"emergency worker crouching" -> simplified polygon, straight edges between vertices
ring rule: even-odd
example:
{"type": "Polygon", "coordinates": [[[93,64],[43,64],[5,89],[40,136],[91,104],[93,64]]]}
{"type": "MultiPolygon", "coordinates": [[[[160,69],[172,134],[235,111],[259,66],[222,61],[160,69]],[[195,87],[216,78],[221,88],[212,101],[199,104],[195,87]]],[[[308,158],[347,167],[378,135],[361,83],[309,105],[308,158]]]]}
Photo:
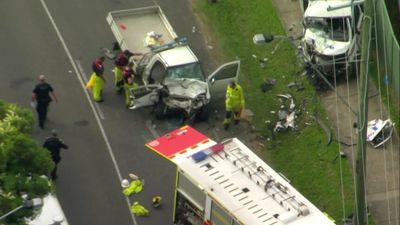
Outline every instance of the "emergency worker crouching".
{"type": "Polygon", "coordinates": [[[124,83],[125,97],[125,104],[127,108],[133,107],[134,103],[134,99],[132,95],[131,97],[131,90],[137,88],[138,88],[138,84],[134,82],[134,78],[131,76],[129,77],[127,77],[127,81],[124,83]]]}

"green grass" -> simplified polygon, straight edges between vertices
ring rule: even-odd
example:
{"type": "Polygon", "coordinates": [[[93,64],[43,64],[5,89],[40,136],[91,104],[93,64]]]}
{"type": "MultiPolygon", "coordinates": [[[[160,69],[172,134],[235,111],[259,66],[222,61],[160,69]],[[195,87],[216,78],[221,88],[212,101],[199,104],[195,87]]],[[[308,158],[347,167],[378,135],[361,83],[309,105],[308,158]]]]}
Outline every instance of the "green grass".
{"type": "Polygon", "coordinates": [[[325,114],[319,103],[319,98],[314,89],[308,82],[307,77],[301,74],[302,68],[296,56],[293,47],[288,43],[276,40],[269,44],[256,46],[252,42],[253,35],[257,33],[284,34],[284,30],[275,9],[270,0],[221,0],[214,4],[209,4],[208,1],[199,0],[194,5],[194,12],[200,16],[209,29],[209,35],[218,45],[214,48],[218,57],[221,62],[240,58],[242,63],[240,82],[244,90],[246,99],[246,105],[255,115],[252,123],[256,128],[259,135],[263,137],[264,148],[260,150],[259,155],[274,169],[283,173],[299,191],[322,211],[326,212],[339,223],[343,217],[351,213],[354,206],[354,197],[353,178],[347,160],[334,160],[340,149],[339,145],[334,141],[327,147],[325,132],[309,116],[316,111],[321,119],[328,125],[325,114]],[[275,95],[291,93],[298,109],[302,109],[299,117],[296,121],[298,126],[297,131],[289,131],[285,133],[274,133],[272,129],[277,119],[277,115],[270,112],[278,110],[281,103],[275,95]],[[276,79],[277,83],[270,92],[262,93],[260,86],[265,79],[276,79]],[[301,82],[306,90],[298,92],[287,87],[288,83],[295,81],[301,82]],[[260,58],[268,58],[269,62],[266,68],[262,69],[257,61],[252,57],[253,53],[260,58]],[[280,43],[278,48],[274,55],[270,52],[280,43]],[[271,121],[270,125],[266,124],[267,120],[271,121]]]}

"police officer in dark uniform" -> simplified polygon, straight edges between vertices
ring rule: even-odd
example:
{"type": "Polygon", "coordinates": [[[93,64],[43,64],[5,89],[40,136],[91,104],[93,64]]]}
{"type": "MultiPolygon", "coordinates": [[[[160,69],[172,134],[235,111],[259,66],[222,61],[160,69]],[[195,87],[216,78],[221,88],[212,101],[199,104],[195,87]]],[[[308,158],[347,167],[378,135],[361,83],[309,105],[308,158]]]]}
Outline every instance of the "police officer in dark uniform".
{"type": "Polygon", "coordinates": [[[40,75],[39,78],[39,82],[35,87],[33,91],[32,102],[36,102],[36,110],[38,114],[39,124],[40,129],[44,129],[44,122],[46,119],[47,111],[49,103],[54,99],[57,104],[58,100],[51,85],[46,82],[45,79],[45,75],[40,75]],[[51,94],[52,98],[50,96],[51,94]]]}
{"type": "Polygon", "coordinates": [[[55,164],[55,166],[51,173],[51,179],[54,180],[57,178],[57,164],[61,161],[61,157],[60,152],[61,148],[66,149],[70,148],[59,138],[58,139],[57,131],[53,129],[51,137],[48,137],[45,141],[43,145],[43,148],[45,148],[50,151],[52,158],[52,159],[55,164]]]}

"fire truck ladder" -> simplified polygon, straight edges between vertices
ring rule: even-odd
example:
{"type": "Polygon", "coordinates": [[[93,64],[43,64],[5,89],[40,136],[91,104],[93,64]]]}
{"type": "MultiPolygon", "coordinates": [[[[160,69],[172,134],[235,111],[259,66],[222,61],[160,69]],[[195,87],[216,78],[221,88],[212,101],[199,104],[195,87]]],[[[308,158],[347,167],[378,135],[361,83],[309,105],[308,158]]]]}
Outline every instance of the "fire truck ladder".
{"type": "Polygon", "coordinates": [[[230,161],[240,170],[244,173],[254,182],[259,186],[263,186],[266,193],[270,196],[284,208],[288,211],[292,211],[292,209],[296,211],[298,217],[307,215],[310,213],[308,208],[305,204],[300,201],[296,199],[296,196],[292,194],[286,186],[275,180],[273,176],[265,170],[262,166],[258,165],[256,161],[251,159],[251,157],[244,152],[231,138],[223,142],[224,146],[224,157],[230,161]]]}

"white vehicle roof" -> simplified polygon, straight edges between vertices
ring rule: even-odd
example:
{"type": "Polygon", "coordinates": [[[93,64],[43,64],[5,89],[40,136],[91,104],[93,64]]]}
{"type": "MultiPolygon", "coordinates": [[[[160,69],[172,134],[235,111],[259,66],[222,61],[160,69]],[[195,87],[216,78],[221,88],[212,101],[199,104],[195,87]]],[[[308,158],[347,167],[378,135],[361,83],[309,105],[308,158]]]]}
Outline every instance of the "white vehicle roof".
{"type": "Polygon", "coordinates": [[[43,201],[43,205],[40,210],[40,212],[36,217],[31,220],[28,220],[27,223],[29,225],[52,225],[56,223],[54,222],[60,222],[60,225],[68,225],[68,223],[60,204],[57,198],[54,194],[48,194],[42,199],[43,201]]]}
{"type": "Polygon", "coordinates": [[[327,18],[346,17],[351,17],[351,6],[338,9],[328,11],[328,7],[331,6],[329,7],[341,6],[345,4],[350,4],[351,1],[347,0],[341,1],[343,0],[330,0],[326,1],[310,1],[308,6],[304,14],[304,17],[323,17],[327,18]]]}
{"type": "Polygon", "coordinates": [[[199,62],[197,58],[189,47],[190,46],[179,46],[174,48],[160,52],[160,56],[164,61],[168,67],[172,67],[174,66],[187,64],[195,62],[199,62]]]}
{"type": "Polygon", "coordinates": [[[180,171],[185,174],[216,202],[228,211],[234,217],[243,224],[250,225],[309,225],[313,224],[324,225],[335,225],[324,214],[303,196],[283,178],[241,142],[235,138],[224,141],[222,151],[210,154],[210,147],[217,143],[203,135],[189,126],[185,126],[149,142],[147,146],[175,163],[180,171]],[[199,152],[206,152],[208,156],[200,162],[195,162],[191,156],[199,152]]]}

